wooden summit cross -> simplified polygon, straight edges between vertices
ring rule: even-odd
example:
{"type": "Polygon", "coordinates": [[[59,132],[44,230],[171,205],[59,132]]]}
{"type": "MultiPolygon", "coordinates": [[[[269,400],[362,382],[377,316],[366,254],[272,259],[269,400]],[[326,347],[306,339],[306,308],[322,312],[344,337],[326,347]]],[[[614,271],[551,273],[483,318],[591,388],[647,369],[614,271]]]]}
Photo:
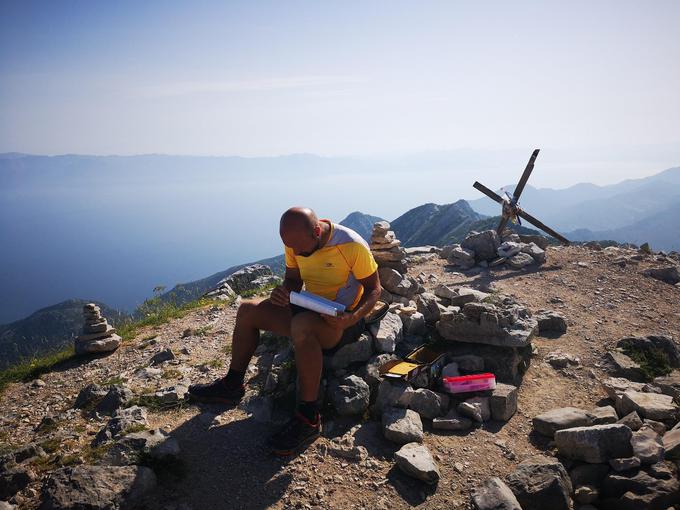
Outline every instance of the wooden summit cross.
{"type": "Polygon", "coordinates": [[[515,220],[521,225],[519,218],[523,219],[557,239],[565,245],[569,245],[570,241],[532,216],[527,213],[519,207],[519,199],[533,169],[535,161],[540,149],[535,149],[532,154],[526,167],[516,187],[512,196],[505,192],[506,197],[502,197],[480,183],[476,181],[472,186],[477,189],[495,201],[502,205],[502,211],[501,220],[497,229],[497,233],[501,235],[508,221],[511,219],[515,220]]]}

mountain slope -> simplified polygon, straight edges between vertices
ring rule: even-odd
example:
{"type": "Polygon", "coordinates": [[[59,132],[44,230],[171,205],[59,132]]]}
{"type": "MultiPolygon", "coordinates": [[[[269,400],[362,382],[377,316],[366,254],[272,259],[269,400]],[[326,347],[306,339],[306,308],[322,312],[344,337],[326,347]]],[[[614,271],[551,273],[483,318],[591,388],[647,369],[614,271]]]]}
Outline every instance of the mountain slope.
{"type": "Polygon", "coordinates": [[[359,211],[355,211],[350,214],[340,222],[340,224],[354,230],[358,233],[368,242],[370,242],[373,224],[379,221],[383,221],[383,219],[379,217],[366,214],[359,211]]]}
{"type": "MultiPolygon", "coordinates": [[[[530,213],[554,228],[565,231],[587,230],[601,232],[616,231],[617,235],[623,236],[627,232],[635,232],[646,220],[659,214],[663,216],[665,210],[672,210],[676,203],[680,203],[680,167],[674,167],[655,175],[640,179],[628,180],[610,186],[598,186],[591,184],[579,184],[562,190],[546,189],[537,189],[527,185],[521,197],[521,205],[530,213]]],[[[649,237],[657,240],[657,246],[662,249],[672,249],[675,239],[665,223],[661,221],[650,227],[649,237]]],[[[499,206],[485,196],[470,202],[471,206],[479,213],[486,214],[497,213],[499,206]]],[[[514,189],[514,185],[504,187],[510,194],[514,189]]],[[[620,238],[620,241],[635,242],[633,238],[620,238]]]]}
{"type": "MultiPolygon", "coordinates": [[[[85,303],[92,302],[79,299],[71,299],[39,310],[25,318],[5,325],[0,325],[0,368],[6,367],[23,359],[65,347],[72,342],[75,335],[79,334],[83,324],[83,315],[82,308],[85,303]]],[[[113,309],[102,303],[97,303],[102,310],[102,314],[114,325],[123,320],[127,315],[113,309]]]]}
{"type": "Polygon", "coordinates": [[[460,236],[460,231],[469,230],[469,225],[476,221],[482,219],[482,215],[475,212],[464,199],[454,203],[441,205],[430,203],[419,206],[406,212],[391,222],[392,228],[405,247],[424,245],[436,245],[441,246],[455,242],[460,236]]]}
{"type": "Polygon", "coordinates": [[[680,202],[676,204],[642,220],[621,228],[601,231],[592,231],[588,229],[582,229],[569,233],[570,239],[581,241],[602,240],[612,240],[621,243],[629,242],[639,245],[648,242],[654,250],[662,249],[680,251],[680,202]]]}

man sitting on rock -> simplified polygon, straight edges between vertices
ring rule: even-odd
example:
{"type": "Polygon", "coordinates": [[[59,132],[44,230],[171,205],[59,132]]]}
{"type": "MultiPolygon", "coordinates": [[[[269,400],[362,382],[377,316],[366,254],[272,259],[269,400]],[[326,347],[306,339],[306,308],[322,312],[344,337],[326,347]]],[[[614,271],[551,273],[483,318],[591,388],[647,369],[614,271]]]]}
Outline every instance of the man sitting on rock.
{"type": "Polygon", "coordinates": [[[234,404],[243,397],[245,390],[243,382],[247,367],[257,347],[261,329],[292,338],[299,381],[299,404],[294,417],[269,440],[273,453],[280,455],[289,455],[315,440],[320,435],[320,416],[317,402],[321,375],[324,350],[336,350],[339,346],[355,341],[364,329],[364,316],[370,312],[378,300],[381,290],[376,263],[365,240],[353,230],[325,219],[319,219],[311,209],[295,207],[284,212],[280,221],[280,235],[284,243],[286,271],[284,282],[273,290],[270,297],[261,301],[243,301],[238,310],[233,335],[231,364],[227,375],[209,384],[193,384],[188,390],[193,400],[234,404]],[[303,283],[307,291],[346,305],[346,311],[335,317],[317,313],[289,303],[290,291],[301,291],[303,283]]]}

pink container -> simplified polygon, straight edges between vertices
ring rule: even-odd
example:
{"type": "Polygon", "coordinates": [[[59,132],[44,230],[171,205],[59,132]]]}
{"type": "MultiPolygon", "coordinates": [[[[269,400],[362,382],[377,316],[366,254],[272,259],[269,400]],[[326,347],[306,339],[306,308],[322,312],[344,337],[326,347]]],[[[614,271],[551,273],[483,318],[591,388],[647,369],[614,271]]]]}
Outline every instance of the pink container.
{"type": "Polygon", "coordinates": [[[496,385],[495,375],[491,373],[483,373],[481,374],[477,374],[464,376],[450,377],[446,377],[442,378],[444,390],[450,393],[460,393],[482,391],[495,389],[496,385]]]}

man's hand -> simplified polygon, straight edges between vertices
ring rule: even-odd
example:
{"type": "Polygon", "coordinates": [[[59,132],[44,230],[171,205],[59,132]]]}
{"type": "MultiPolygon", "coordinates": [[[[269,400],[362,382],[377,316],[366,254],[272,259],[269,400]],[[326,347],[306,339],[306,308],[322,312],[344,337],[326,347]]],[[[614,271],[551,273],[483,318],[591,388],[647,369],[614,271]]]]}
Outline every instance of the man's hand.
{"type": "Polygon", "coordinates": [[[321,316],[325,322],[335,329],[343,330],[357,323],[359,319],[352,314],[347,312],[343,312],[336,316],[332,316],[321,314],[321,316]]]}
{"type": "Polygon", "coordinates": [[[278,306],[288,306],[290,302],[290,290],[283,286],[278,286],[273,289],[270,297],[270,301],[274,304],[278,306]]]}

